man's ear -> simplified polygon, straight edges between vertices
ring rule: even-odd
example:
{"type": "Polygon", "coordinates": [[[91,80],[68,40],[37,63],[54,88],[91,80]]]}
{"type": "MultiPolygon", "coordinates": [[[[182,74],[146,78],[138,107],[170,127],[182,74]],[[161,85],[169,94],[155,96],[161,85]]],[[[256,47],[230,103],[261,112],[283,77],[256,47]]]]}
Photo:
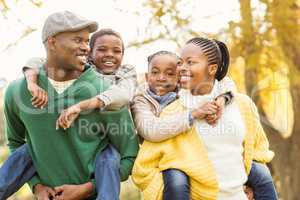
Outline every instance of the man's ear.
{"type": "Polygon", "coordinates": [[[212,64],[208,66],[208,72],[209,76],[215,76],[216,73],[218,68],[217,64],[212,64]]]}
{"type": "Polygon", "coordinates": [[[53,37],[49,37],[47,40],[47,45],[49,50],[53,50],[54,52],[56,44],[56,39],[53,37]]]}

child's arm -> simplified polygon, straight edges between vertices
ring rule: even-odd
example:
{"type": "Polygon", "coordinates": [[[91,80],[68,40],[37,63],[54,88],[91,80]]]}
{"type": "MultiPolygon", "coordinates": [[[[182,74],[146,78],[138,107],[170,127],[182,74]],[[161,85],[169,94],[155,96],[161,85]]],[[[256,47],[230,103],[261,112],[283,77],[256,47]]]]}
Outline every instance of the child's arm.
{"type": "Polygon", "coordinates": [[[237,91],[236,85],[235,84],[233,80],[226,76],[219,82],[219,90],[220,94],[215,100],[218,105],[223,107],[224,109],[224,106],[230,104],[232,101],[234,97],[234,95],[237,91]]]}
{"type": "Polygon", "coordinates": [[[80,113],[89,110],[97,109],[114,110],[118,110],[122,107],[129,104],[133,97],[136,89],[137,83],[137,77],[136,72],[134,67],[129,65],[124,65],[119,71],[120,77],[122,77],[118,81],[116,85],[111,85],[107,90],[93,98],[83,101],[70,107],[63,111],[57,121],[56,128],[61,127],[65,129],[70,127],[74,120],[78,117],[80,113]]]}
{"type": "Polygon", "coordinates": [[[218,112],[215,114],[211,115],[207,115],[206,118],[205,118],[208,124],[213,125],[219,120],[224,110],[225,106],[231,103],[234,97],[234,93],[236,93],[237,89],[235,84],[233,80],[232,81],[229,77],[225,77],[219,82],[219,86],[218,90],[222,94],[215,98],[215,103],[219,108],[218,112]]]}
{"type": "Polygon", "coordinates": [[[190,129],[193,123],[193,119],[202,119],[208,114],[216,112],[218,106],[214,106],[213,103],[208,103],[204,105],[200,108],[194,109],[192,112],[186,111],[165,117],[159,117],[154,114],[151,106],[147,99],[142,96],[136,96],[133,101],[133,104],[131,108],[133,116],[138,133],[140,135],[146,140],[152,142],[160,142],[171,138],[177,136],[177,135],[190,129]]]}
{"type": "Polygon", "coordinates": [[[105,108],[105,110],[118,110],[125,105],[128,105],[129,103],[133,98],[137,85],[137,76],[136,71],[134,67],[130,65],[122,65],[118,71],[116,75],[118,79],[116,85],[113,85],[105,91],[97,96],[104,104],[105,108]]]}
{"type": "Polygon", "coordinates": [[[237,88],[235,83],[232,79],[227,76],[225,77],[220,81],[219,82],[219,90],[221,94],[227,93],[228,92],[232,92],[233,94],[237,92],[237,88]]]}
{"type": "Polygon", "coordinates": [[[30,58],[26,63],[24,68],[23,66],[23,71],[25,78],[27,82],[27,87],[32,96],[32,99],[31,99],[33,107],[43,108],[48,102],[48,96],[46,91],[40,87],[38,85],[38,80],[39,68],[45,63],[45,59],[41,58],[30,58]]]}
{"type": "Polygon", "coordinates": [[[56,122],[56,129],[60,129],[58,128],[61,127],[64,129],[66,129],[70,127],[71,125],[80,114],[80,113],[84,111],[91,110],[99,108],[99,109],[104,107],[104,103],[98,97],[95,97],[88,99],[80,102],[67,108],[68,109],[63,110],[56,122]]]}
{"type": "Polygon", "coordinates": [[[225,108],[225,106],[231,103],[234,97],[232,92],[227,92],[220,95],[215,99],[213,103],[217,106],[218,106],[218,110],[217,113],[209,115],[206,116],[205,119],[207,123],[211,125],[215,125],[220,118],[225,108]]]}

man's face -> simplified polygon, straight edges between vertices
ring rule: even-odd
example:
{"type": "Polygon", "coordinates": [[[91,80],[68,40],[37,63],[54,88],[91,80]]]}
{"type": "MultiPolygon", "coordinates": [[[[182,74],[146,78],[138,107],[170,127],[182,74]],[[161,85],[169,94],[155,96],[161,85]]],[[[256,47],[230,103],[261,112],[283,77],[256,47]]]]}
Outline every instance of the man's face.
{"type": "Polygon", "coordinates": [[[52,38],[48,39],[50,40],[49,44],[50,52],[54,55],[55,61],[58,65],[57,66],[66,70],[74,70],[83,71],[86,63],[89,52],[89,34],[90,34],[88,29],[84,29],[76,32],[66,32],[58,34],[52,38]]]}

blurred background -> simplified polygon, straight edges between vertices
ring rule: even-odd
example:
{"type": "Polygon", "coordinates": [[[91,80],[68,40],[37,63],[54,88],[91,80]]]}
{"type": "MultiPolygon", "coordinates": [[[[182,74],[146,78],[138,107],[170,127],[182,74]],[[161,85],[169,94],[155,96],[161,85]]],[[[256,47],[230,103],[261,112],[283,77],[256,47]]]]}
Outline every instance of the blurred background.
{"type": "MultiPolygon", "coordinates": [[[[230,76],[236,83],[240,92],[248,94],[256,103],[259,109],[261,120],[270,142],[271,149],[275,151],[276,155],[270,166],[280,198],[284,200],[299,200],[300,170],[300,165],[298,161],[300,153],[300,123],[296,123],[300,118],[300,87],[300,0],[208,0],[124,0],[96,1],[88,0],[82,1],[60,0],[0,0],[0,58],[1,62],[0,69],[0,165],[8,154],[5,142],[3,111],[3,93],[7,84],[18,77],[22,76],[21,69],[27,59],[38,56],[45,56],[44,48],[41,41],[41,31],[44,21],[48,15],[56,11],[67,10],[73,11],[87,18],[93,19],[99,22],[101,28],[112,28],[121,33],[127,47],[124,62],[134,64],[140,76],[147,70],[146,57],[153,52],[160,50],[169,50],[178,52],[185,41],[194,36],[206,36],[216,38],[225,42],[230,48],[231,57],[230,76]]],[[[140,195],[129,181],[122,187],[122,199],[127,200],[140,199],[140,195]]],[[[26,185],[12,199],[33,199],[26,185]]]]}

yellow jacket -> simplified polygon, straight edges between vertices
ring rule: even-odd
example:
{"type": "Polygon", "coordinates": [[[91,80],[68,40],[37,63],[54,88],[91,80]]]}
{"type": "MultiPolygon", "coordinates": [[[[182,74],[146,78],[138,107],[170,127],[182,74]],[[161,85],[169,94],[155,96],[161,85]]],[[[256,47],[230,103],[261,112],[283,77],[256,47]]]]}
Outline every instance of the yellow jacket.
{"type": "MultiPolygon", "coordinates": [[[[215,172],[212,164],[208,157],[206,149],[197,132],[195,126],[175,137],[162,142],[156,143],[144,141],[140,149],[133,168],[132,177],[135,184],[142,190],[145,200],[162,200],[163,184],[162,171],[168,169],[173,168],[178,169],[184,172],[189,176],[191,188],[191,199],[198,200],[215,200],[218,192],[218,184],[215,172]]],[[[246,172],[249,174],[251,168],[252,160],[264,163],[272,161],[274,154],[269,148],[269,144],[260,122],[258,113],[255,105],[251,99],[247,96],[242,94],[236,94],[234,99],[238,104],[246,126],[246,133],[244,143],[244,161],[246,172]]],[[[163,117],[187,110],[178,99],[166,107],[159,116],[163,117]]]]}

